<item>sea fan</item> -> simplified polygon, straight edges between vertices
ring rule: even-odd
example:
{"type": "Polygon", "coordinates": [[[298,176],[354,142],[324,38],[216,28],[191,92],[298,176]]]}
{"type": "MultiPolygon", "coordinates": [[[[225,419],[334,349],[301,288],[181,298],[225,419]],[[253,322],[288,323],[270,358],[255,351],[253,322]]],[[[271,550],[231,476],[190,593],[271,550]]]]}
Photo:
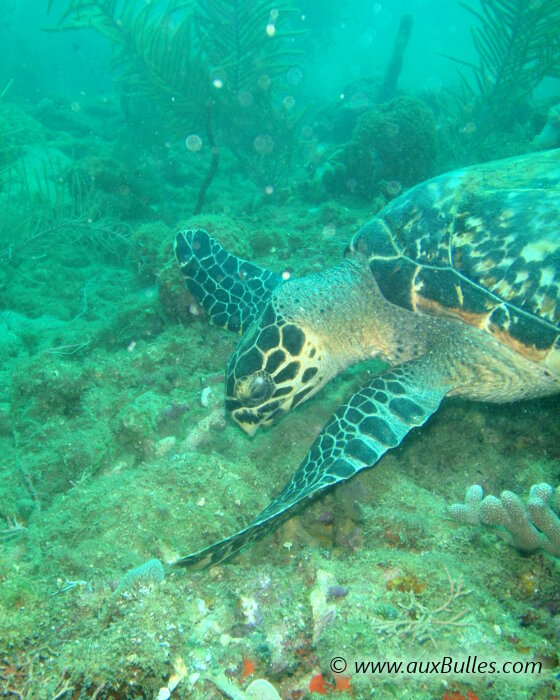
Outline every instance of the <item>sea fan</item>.
{"type": "MultiPolygon", "coordinates": [[[[168,127],[175,124],[184,131],[187,122],[190,129],[204,130],[212,152],[208,173],[201,187],[195,211],[200,211],[205,193],[218,166],[218,143],[226,143],[244,164],[255,156],[254,139],[284,115],[271,98],[278,76],[295,64],[294,40],[299,31],[288,27],[287,19],[293,11],[286,0],[217,0],[64,0],[65,7],[57,29],[93,28],[108,38],[112,45],[115,74],[122,84],[125,110],[136,96],[146,96],[164,112],[168,127]]],[[[52,8],[57,0],[48,0],[48,10],[52,8]]]]}
{"type": "MultiPolygon", "coordinates": [[[[125,93],[140,93],[160,102],[164,99],[168,105],[172,100],[174,116],[179,120],[188,115],[202,121],[206,100],[210,90],[207,66],[195,39],[193,29],[193,11],[195,3],[176,0],[169,0],[164,4],[158,2],[148,3],[143,0],[69,0],[59,21],[58,29],[72,29],[90,27],[109,38],[113,49],[113,66],[116,78],[121,82],[125,93]]],[[[49,0],[48,7],[49,11],[56,0],[49,0]]]]}
{"type": "MultiPolygon", "coordinates": [[[[292,44],[297,31],[291,29],[284,34],[283,28],[292,10],[287,0],[277,0],[272,7],[269,0],[175,0],[148,2],[141,0],[67,0],[65,9],[58,23],[59,30],[91,27],[106,36],[112,43],[117,77],[130,89],[157,97],[162,95],[174,97],[176,111],[203,114],[211,91],[214,99],[227,104],[243,90],[253,91],[259,84],[267,90],[269,81],[295,64],[294,55],[301,55],[293,49],[292,44]],[[213,90],[213,85],[226,90],[213,90]]],[[[55,0],[48,0],[48,10],[54,5],[55,0]]]]}
{"type": "Polygon", "coordinates": [[[294,57],[302,54],[294,50],[291,43],[298,32],[292,29],[287,32],[282,31],[287,19],[294,11],[288,0],[278,0],[273,4],[268,0],[197,0],[196,5],[197,27],[200,33],[201,42],[212,66],[216,78],[222,81],[227,91],[237,96],[242,91],[251,91],[259,85],[266,86],[271,79],[289,69],[295,62],[294,57]]]}
{"type": "Polygon", "coordinates": [[[480,10],[466,3],[460,3],[478,19],[481,25],[472,29],[472,37],[479,56],[479,66],[472,65],[476,87],[465,80],[466,88],[479,103],[478,132],[483,135],[496,125],[504,125],[511,117],[514,110],[534,89],[546,77],[560,77],[560,3],[556,0],[480,0],[480,10]]]}

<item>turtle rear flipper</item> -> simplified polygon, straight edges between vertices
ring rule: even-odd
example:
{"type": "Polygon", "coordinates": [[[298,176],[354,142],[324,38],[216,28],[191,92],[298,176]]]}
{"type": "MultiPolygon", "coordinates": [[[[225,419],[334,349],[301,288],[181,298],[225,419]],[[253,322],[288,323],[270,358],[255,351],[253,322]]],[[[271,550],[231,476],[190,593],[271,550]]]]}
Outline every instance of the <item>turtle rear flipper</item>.
{"type": "Polygon", "coordinates": [[[420,359],[385,371],[362,388],[345,404],[341,405],[329,420],[314,442],[309,452],[290,481],[269,505],[250,525],[233,535],[193,554],[176,560],[173,564],[199,569],[214,565],[228,558],[284,521],[291,513],[292,508],[303,500],[336,483],[350,478],[363,469],[375,465],[386,451],[398,445],[412,428],[422,425],[438,408],[442,400],[451,387],[438,376],[434,376],[433,366],[420,359]]]}
{"type": "Polygon", "coordinates": [[[186,279],[187,288],[208,313],[215,324],[236,332],[243,332],[251,323],[269,299],[272,292],[283,281],[281,276],[230,254],[202,229],[181,231],[177,234],[174,249],[181,270],[186,279]]]}

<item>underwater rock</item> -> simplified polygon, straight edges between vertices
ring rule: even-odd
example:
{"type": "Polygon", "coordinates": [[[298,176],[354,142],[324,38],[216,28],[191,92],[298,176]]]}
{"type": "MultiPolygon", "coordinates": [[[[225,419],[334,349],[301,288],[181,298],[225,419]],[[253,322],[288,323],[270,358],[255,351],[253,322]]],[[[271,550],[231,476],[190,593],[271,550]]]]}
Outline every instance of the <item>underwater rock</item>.
{"type": "Polygon", "coordinates": [[[153,391],[145,391],[129,403],[121,408],[116,415],[114,428],[117,442],[130,452],[134,452],[137,457],[145,458],[153,455],[155,442],[157,438],[156,428],[158,418],[162,412],[165,398],[153,391]]]}
{"type": "Polygon", "coordinates": [[[317,644],[322,635],[326,629],[334,620],[336,616],[336,606],[327,602],[328,592],[336,583],[332,574],[321,570],[317,572],[316,583],[310,594],[310,601],[312,609],[313,629],[313,645],[317,644]]]}
{"type": "Polygon", "coordinates": [[[172,320],[186,325],[200,318],[205,313],[185,286],[183,278],[180,271],[173,260],[162,267],[157,276],[157,285],[158,299],[162,308],[166,315],[172,320]]]}
{"type": "Polygon", "coordinates": [[[532,140],[532,146],[537,149],[547,149],[560,147],[560,104],[559,104],[552,107],[549,111],[547,117],[547,122],[539,134],[532,140]]]}
{"type": "Polygon", "coordinates": [[[168,436],[159,440],[155,443],[155,447],[154,452],[155,456],[160,458],[163,457],[171,451],[175,446],[177,441],[175,436],[168,436]]]}
{"type": "Polygon", "coordinates": [[[392,192],[399,193],[403,187],[409,187],[432,176],[436,153],[436,126],[432,112],[421,100],[411,97],[400,97],[365,112],[358,121],[350,141],[332,160],[329,167],[323,171],[322,181],[328,192],[334,194],[354,194],[370,201],[380,193],[390,197],[392,192]]]}
{"type": "Polygon", "coordinates": [[[216,431],[221,431],[225,429],[226,425],[226,416],[224,407],[220,405],[211,410],[212,411],[192,427],[181,444],[180,448],[184,452],[194,451],[209,439],[215,440],[216,431]]]}

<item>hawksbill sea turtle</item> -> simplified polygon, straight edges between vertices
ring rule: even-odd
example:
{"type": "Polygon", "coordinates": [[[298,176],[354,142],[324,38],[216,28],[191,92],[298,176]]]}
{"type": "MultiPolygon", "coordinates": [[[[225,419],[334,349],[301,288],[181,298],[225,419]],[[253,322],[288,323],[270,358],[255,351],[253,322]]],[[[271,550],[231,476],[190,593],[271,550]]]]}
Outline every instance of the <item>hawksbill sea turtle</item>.
{"type": "Polygon", "coordinates": [[[290,515],[294,505],[378,462],[386,451],[398,445],[412,428],[420,426],[435,412],[446,395],[499,403],[560,393],[560,149],[556,149],[459,169],[415,186],[389,204],[355,234],[339,266],[299,279],[289,280],[228,253],[202,229],[179,232],[174,249],[188,288],[216,324],[243,334],[226,368],[226,408],[237,424],[251,436],[262,425],[269,425],[320,390],[328,381],[353,363],[377,357],[391,366],[363,386],[331,416],[290,481],[260,515],[244,529],[204,549],[176,560],[174,564],[203,568],[225,560],[290,515]]]}

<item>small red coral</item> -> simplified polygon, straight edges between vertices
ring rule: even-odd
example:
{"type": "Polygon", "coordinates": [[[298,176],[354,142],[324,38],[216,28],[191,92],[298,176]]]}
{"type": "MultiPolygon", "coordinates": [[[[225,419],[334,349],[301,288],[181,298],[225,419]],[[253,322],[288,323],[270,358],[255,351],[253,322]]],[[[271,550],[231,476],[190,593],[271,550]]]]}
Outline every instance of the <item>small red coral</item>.
{"type": "Polygon", "coordinates": [[[311,693],[316,693],[325,695],[328,691],[333,689],[333,686],[325,681],[323,674],[316,674],[311,680],[309,684],[309,689],[311,693]]]}
{"type": "Polygon", "coordinates": [[[250,659],[243,654],[243,669],[240,681],[242,684],[246,679],[246,678],[254,674],[255,668],[255,663],[250,659]]]}
{"type": "Polygon", "coordinates": [[[336,690],[340,692],[352,692],[352,687],[350,681],[350,676],[335,675],[334,678],[335,682],[336,690]]]}

